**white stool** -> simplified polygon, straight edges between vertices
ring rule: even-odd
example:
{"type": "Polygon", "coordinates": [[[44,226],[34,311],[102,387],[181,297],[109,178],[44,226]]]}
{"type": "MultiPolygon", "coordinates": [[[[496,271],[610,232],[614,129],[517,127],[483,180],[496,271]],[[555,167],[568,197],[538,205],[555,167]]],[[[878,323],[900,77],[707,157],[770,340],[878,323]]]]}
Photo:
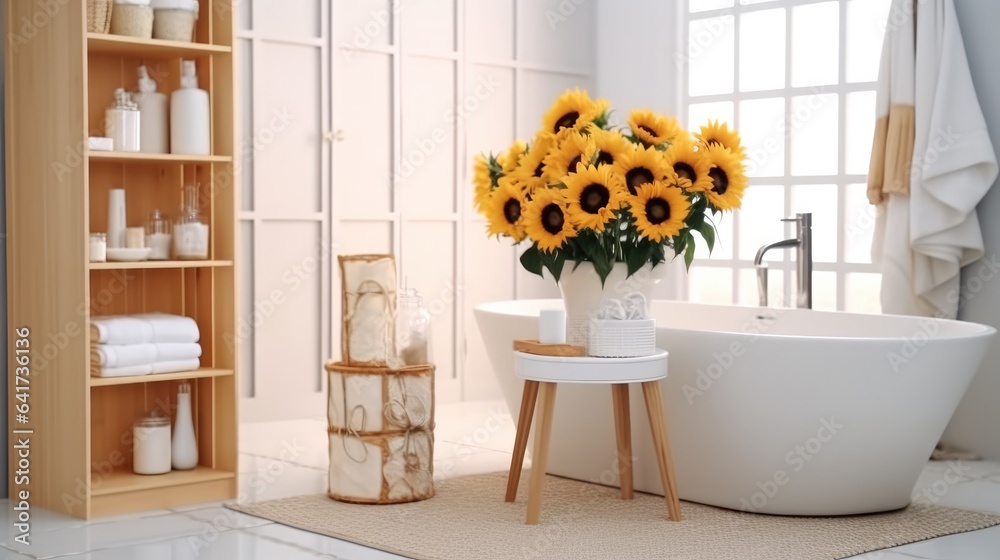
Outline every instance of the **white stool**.
{"type": "Polygon", "coordinates": [[[632,358],[561,357],[536,355],[515,351],[515,374],[525,380],[505,501],[514,502],[536,401],[540,403],[528,499],[527,524],[535,524],[539,520],[557,383],[599,383],[611,385],[616,429],[617,452],[620,465],[621,499],[633,499],[633,482],[631,456],[631,434],[628,383],[641,383],[670,520],[679,521],[681,517],[678,497],[663,406],[663,399],[659,381],[667,376],[667,351],[659,350],[655,355],[632,358]]]}

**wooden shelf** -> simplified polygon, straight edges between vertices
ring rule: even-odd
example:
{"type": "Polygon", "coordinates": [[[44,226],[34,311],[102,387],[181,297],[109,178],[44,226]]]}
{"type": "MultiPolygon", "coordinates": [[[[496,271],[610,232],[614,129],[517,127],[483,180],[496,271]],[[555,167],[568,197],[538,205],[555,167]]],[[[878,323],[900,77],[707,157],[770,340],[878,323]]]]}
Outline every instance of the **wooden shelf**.
{"type": "Polygon", "coordinates": [[[93,496],[101,496],[141,491],[207,482],[232,478],[237,475],[233,472],[227,472],[199,466],[192,470],[184,471],[173,471],[159,475],[141,475],[130,472],[114,472],[108,477],[103,479],[100,485],[95,485],[92,490],[93,496]]]}
{"type": "Polygon", "coordinates": [[[200,57],[215,54],[232,53],[232,47],[199,43],[146,39],[99,33],[86,33],[88,52],[95,53],[132,56],[165,57],[200,57]]]}
{"type": "Polygon", "coordinates": [[[159,374],[118,377],[89,377],[89,383],[91,387],[108,386],[162,382],[162,381],[181,380],[201,378],[231,376],[234,372],[230,369],[206,368],[191,371],[159,374]]]}
{"type": "Polygon", "coordinates": [[[99,151],[92,151],[88,150],[87,155],[91,161],[101,161],[117,163],[142,163],[151,164],[174,163],[228,163],[233,161],[232,156],[216,155],[194,155],[172,154],[160,154],[137,152],[99,151]]]}
{"type": "Polygon", "coordinates": [[[162,269],[185,268],[214,268],[229,267],[233,266],[233,260],[187,260],[183,261],[149,261],[127,262],[98,262],[88,263],[89,270],[112,270],[135,269],[162,269]]]}

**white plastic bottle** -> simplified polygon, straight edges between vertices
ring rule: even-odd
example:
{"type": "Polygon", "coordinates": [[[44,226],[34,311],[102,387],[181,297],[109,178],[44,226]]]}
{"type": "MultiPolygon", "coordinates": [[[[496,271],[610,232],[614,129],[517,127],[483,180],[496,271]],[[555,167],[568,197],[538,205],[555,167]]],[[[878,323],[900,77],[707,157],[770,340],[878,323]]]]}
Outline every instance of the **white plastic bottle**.
{"type": "Polygon", "coordinates": [[[170,149],[172,154],[199,155],[210,155],[210,130],[209,97],[206,91],[198,88],[198,80],[194,61],[184,60],[182,64],[181,86],[171,94],[170,115],[170,149]]]}
{"type": "Polygon", "coordinates": [[[140,151],[148,153],[168,153],[169,140],[168,125],[168,107],[167,96],[163,93],[157,92],[157,82],[150,78],[146,66],[141,64],[138,68],[138,92],[133,97],[139,109],[141,126],[140,131],[140,151]]]}

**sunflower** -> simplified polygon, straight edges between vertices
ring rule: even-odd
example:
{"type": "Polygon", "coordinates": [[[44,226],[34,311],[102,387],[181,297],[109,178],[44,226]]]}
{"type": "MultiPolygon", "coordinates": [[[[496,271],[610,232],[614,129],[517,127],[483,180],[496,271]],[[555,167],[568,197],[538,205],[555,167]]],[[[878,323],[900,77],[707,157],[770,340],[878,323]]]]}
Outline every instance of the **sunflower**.
{"type": "Polygon", "coordinates": [[[516,169],[522,156],[527,152],[528,146],[523,140],[516,140],[508,149],[506,153],[501,155],[497,160],[501,163],[503,174],[510,174],[516,169]]]}
{"type": "Polygon", "coordinates": [[[549,134],[557,134],[563,129],[571,129],[580,130],[603,114],[608,109],[608,102],[604,100],[593,101],[586,92],[577,89],[567,91],[557,98],[543,118],[542,133],[549,134]]]}
{"type": "Polygon", "coordinates": [[[658,146],[666,142],[670,142],[679,135],[681,130],[676,120],[671,117],[665,116],[650,110],[632,110],[627,121],[634,136],[648,146],[658,146]]]}
{"type": "Polygon", "coordinates": [[[488,220],[487,230],[489,235],[505,235],[511,237],[517,242],[521,241],[525,235],[522,216],[524,207],[524,199],[520,189],[510,184],[505,184],[494,191],[490,196],[485,206],[485,214],[488,220]]]}
{"type": "Polygon", "coordinates": [[[524,222],[524,228],[529,238],[536,243],[539,249],[545,252],[550,252],[563,247],[568,239],[577,236],[576,232],[567,218],[566,201],[560,190],[552,189],[544,189],[537,192],[535,197],[525,205],[523,218],[524,222]]]}
{"type": "Polygon", "coordinates": [[[554,181],[560,180],[570,173],[575,173],[577,164],[582,161],[587,162],[596,149],[591,137],[576,130],[572,130],[560,135],[556,147],[544,158],[543,174],[554,181]]]}
{"type": "Polygon", "coordinates": [[[726,148],[718,144],[712,144],[703,149],[704,153],[703,157],[709,163],[710,167],[708,174],[712,182],[711,188],[705,191],[710,205],[714,208],[721,210],[730,210],[740,207],[743,193],[747,185],[747,180],[741,158],[726,148]]]}
{"type": "Polygon", "coordinates": [[[736,156],[743,160],[744,152],[739,135],[734,130],[730,130],[726,122],[710,121],[700,128],[700,133],[697,134],[700,144],[706,147],[717,145],[727,148],[736,156]]]}
{"type": "Polygon", "coordinates": [[[670,169],[667,165],[662,153],[654,148],[644,148],[638,145],[633,145],[631,149],[625,152],[614,164],[614,169],[624,180],[624,184],[629,194],[635,195],[638,186],[667,178],[670,169]]]}
{"type": "Polygon", "coordinates": [[[685,134],[676,139],[664,153],[665,162],[675,172],[678,177],[690,181],[690,187],[685,190],[702,192],[712,188],[712,181],[708,174],[711,166],[708,160],[704,158],[704,151],[698,151],[695,143],[685,134]]]}
{"type": "Polygon", "coordinates": [[[474,172],[473,182],[474,188],[474,206],[477,211],[484,214],[485,206],[490,197],[493,187],[490,172],[489,162],[482,153],[475,155],[473,168],[474,172]]]}
{"type": "Polygon", "coordinates": [[[635,219],[635,226],[640,235],[654,242],[659,243],[670,237],[678,235],[684,226],[684,222],[690,211],[690,203],[681,189],[668,186],[660,181],[640,186],[637,190],[637,195],[629,197],[629,204],[631,212],[635,219]]]}
{"type": "Polygon", "coordinates": [[[530,181],[533,178],[541,178],[548,182],[549,178],[544,173],[544,166],[543,161],[545,157],[555,145],[556,137],[549,135],[538,135],[526,153],[521,157],[517,166],[510,174],[510,176],[522,183],[530,181]]]}
{"type": "Polygon", "coordinates": [[[607,165],[612,165],[626,153],[632,149],[632,145],[620,132],[612,130],[591,129],[590,134],[594,142],[594,146],[597,150],[597,159],[596,163],[598,166],[607,165]]]}
{"type": "Polygon", "coordinates": [[[575,174],[569,175],[565,178],[566,189],[563,193],[568,201],[568,212],[570,220],[575,226],[600,232],[614,218],[614,214],[621,206],[626,192],[623,179],[611,166],[589,166],[579,165],[575,174]]]}

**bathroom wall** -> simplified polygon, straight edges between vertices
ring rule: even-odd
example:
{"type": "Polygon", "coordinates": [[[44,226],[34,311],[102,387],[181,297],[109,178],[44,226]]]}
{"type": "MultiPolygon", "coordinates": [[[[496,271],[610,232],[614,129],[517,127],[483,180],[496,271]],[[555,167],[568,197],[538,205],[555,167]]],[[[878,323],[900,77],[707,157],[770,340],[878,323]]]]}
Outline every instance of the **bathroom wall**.
{"type": "MultiPolygon", "coordinates": [[[[7,436],[7,415],[6,411],[7,395],[7,309],[6,270],[6,234],[5,185],[5,135],[0,132],[0,319],[0,359],[0,369],[3,373],[4,382],[0,384],[0,403],[4,410],[0,417],[0,464],[0,480],[7,480],[7,451],[8,447],[7,436]]],[[[6,41],[0,41],[0,107],[4,102],[4,64],[6,41]]],[[[0,2],[0,29],[5,29],[5,10],[4,2],[0,2]]],[[[8,494],[7,484],[0,486],[0,498],[6,498],[8,494]]],[[[0,111],[0,130],[4,130],[4,118],[5,111],[0,111]]]]}
{"type": "MultiPolygon", "coordinates": [[[[996,29],[996,22],[1000,20],[1000,3],[962,0],[956,0],[955,4],[976,91],[985,116],[994,147],[1000,159],[1000,77],[997,73],[995,53],[1000,52],[1000,36],[996,29]]],[[[944,436],[945,443],[964,449],[971,450],[991,459],[1000,459],[1000,437],[997,432],[1000,422],[1000,346],[999,337],[989,352],[979,373],[966,395],[944,436]]],[[[1000,256],[1000,221],[996,218],[1000,213],[1000,190],[996,184],[977,208],[985,241],[985,259],[963,269],[963,298],[958,318],[1000,327],[1000,277],[995,268],[1000,256]]]]}

